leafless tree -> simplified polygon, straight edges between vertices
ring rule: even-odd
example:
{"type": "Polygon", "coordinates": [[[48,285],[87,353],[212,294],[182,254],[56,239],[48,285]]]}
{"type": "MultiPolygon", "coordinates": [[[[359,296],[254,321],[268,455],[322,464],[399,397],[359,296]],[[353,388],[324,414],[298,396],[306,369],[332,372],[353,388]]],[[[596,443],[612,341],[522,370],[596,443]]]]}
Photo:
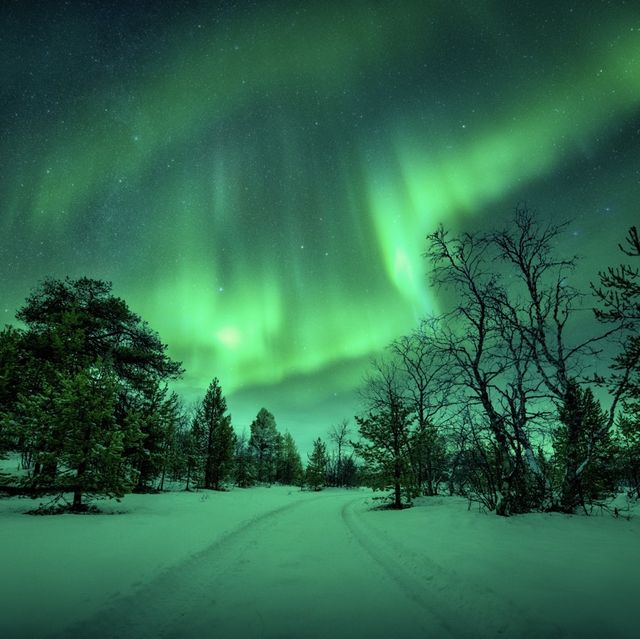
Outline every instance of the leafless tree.
{"type": "MultiPolygon", "coordinates": [[[[616,322],[607,330],[585,332],[578,324],[578,318],[584,318],[584,295],[570,285],[569,278],[576,265],[576,257],[558,257],[555,246],[565,229],[563,224],[540,224],[526,208],[516,210],[513,226],[490,235],[490,241],[496,246],[499,257],[515,272],[516,280],[510,288],[509,295],[495,306],[506,321],[511,325],[530,353],[538,375],[551,399],[560,407],[571,403],[576,384],[585,384],[590,372],[587,362],[596,361],[602,350],[602,345],[623,329],[623,322],[616,322]]],[[[568,451],[560,494],[562,510],[572,511],[578,504],[581,478],[588,468],[595,448],[607,437],[615,418],[616,408],[628,379],[629,367],[623,371],[613,392],[607,419],[603,421],[599,432],[589,436],[593,442],[582,456],[572,450],[568,451]]],[[[584,426],[580,419],[570,419],[571,428],[581,431],[584,426]]],[[[568,434],[571,442],[580,441],[580,431],[568,434]]]]}
{"type": "Polygon", "coordinates": [[[392,342],[389,350],[399,363],[403,381],[403,393],[415,419],[415,427],[411,435],[410,457],[418,491],[430,495],[437,494],[438,485],[444,475],[444,438],[441,431],[446,420],[445,409],[451,403],[449,399],[452,383],[448,373],[446,360],[432,338],[436,329],[433,322],[425,322],[419,329],[392,342]]]}
{"type": "Polygon", "coordinates": [[[343,419],[337,424],[332,426],[329,432],[329,439],[336,444],[336,486],[344,486],[343,467],[343,451],[349,440],[350,428],[348,419],[343,419]]]}
{"type": "Polygon", "coordinates": [[[453,301],[444,317],[436,344],[446,357],[455,388],[461,398],[481,411],[494,440],[498,467],[496,512],[504,516],[530,508],[530,497],[526,493],[526,475],[532,473],[542,481],[542,472],[536,458],[530,436],[530,427],[538,415],[531,407],[540,394],[540,383],[533,373],[533,349],[509,317],[517,312],[509,306],[509,294],[495,266],[495,242],[485,235],[465,233],[453,238],[442,227],[428,237],[429,245],[427,255],[432,265],[432,283],[450,293],[453,301]]]}

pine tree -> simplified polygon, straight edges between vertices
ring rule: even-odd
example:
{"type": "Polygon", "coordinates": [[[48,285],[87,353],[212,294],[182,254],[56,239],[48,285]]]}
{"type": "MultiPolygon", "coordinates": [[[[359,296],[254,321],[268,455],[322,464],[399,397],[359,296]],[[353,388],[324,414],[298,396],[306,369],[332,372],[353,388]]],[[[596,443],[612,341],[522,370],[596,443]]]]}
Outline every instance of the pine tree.
{"type": "Polygon", "coordinates": [[[328,460],[325,443],[318,437],[313,444],[313,449],[310,455],[306,471],[306,482],[309,487],[317,491],[322,489],[326,483],[326,476],[328,460]]]}
{"type": "Polygon", "coordinates": [[[584,389],[574,382],[570,382],[564,401],[559,410],[559,419],[561,424],[554,433],[554,461],[560,472],[560,484],[559,507],[563,512],[572,513],[579,507],[613,491],[615,487],[615,478],[613,472],[613,454],[606,416],[589,388],[584,389]]]}
{"type": "Polygon", "coordinates": [[[300,478],[303,471],[301,459],[294,440],[291,434],[287,432],[281,437],[277,460],[277,470],[276,479],[279,483],[287,485],[296,485],[300,482],[300,478]]]}
{"type": "Polygon", "coordinates": [[[214,378],[207,390],[204,399],[197,409],[193,425],[193,431],[202,464],[204,488],[220,490],[223,482],[231,475],[235,442],[235,436],[231,423],[231,418],[227,413],[227,405],[217,378],[214,378]]]}
{"type": "Polygon", "coordinates": [[[237,486],[244,488],[251,486],[254,481],[254,470],[252,457],[245,430],[236,439],[234,451],[234,479],[237,486]]]}
{"type": "MultiPolygon", "coordinates": [[[[165,380],[178,378],[182,371],[180,364],[171,360],[165,353],[166,347],[142,319],[130,310],[124,301],[111,294],[111,285],[107,282],[86,278],[61,280],[47,279],[31,294],[15,316],[26,325],[16,341],[10,334],[1,341],[18,345],[18,355],[8,352],[0,358],[11,362],[8,376],[0,369],[0,394],[21,396],[21,406],[2,404],[5,415],[4,424],[10,423],[15,444],[30,467],[33,481],[43,487],[60,484],[55,474],[64,467],[57,455],[65,435],[60,429],[60,421],[47,418],[53,410],[53,398],[58,396],[65,385],[79,383],[81,373],[91,380],[95,370],[100,370],[114,380],[116,397],[113,407],[113,418],[121,430],[130,434],[123,444],[133,463],[140,462],[138,472],[144,483],[158,468],[157,459],[153,459],[162,438],[160,419],[152,402],[155,391],[165,380]]],[[[101,398],[97,385],[84,385],[83,390],[94,389],[101,398]]]]}
{"type": "Polygon", "coordinates": [[[253,459],[255,472],[255,477],[258,482],[272,483],[275,479],[276,467],[276,459],[279,442],[278,433],[274,416],[265,408],[261,408],[256,417],[250,425],[250,432],[249,447],[251,451],[253,459]]]}
{"type": "Polygon", "coordinates": [[[628,401],[623,404],[623,413],[618,420],[616,440],[619,452],[620,473],[629,490],[630,494],[635,494],[636,498],[640,499],[640,402],[628,401]]]}
{"type": "Polygon", "coordinates": [[[413,477],[410,471],[408,444],[409,430],[408,411],[397,397],[397,401],[390,404],[387,410],[369,414],[365,417],[357,416],[356,420],[362,440],[353,447],[365,463],[365,473],[370,487],[381,489],[391,484],[393,488],[393,507],[397,509],[403,508],[402,497],[403,492],[408,494],[413,483],[413,477]]]}
{"type": "Polygon", "coordinates": [[[36,463],[42,470],[30,478],[31,485],[61,493],[73,491],[72,510],[78,512],[86,509],[83,499],[84,495],[105,495],[111,497],[121,497],[132,485],[132,472],[125,455],[125,448],[137,434],[115,420],[115,406],[117,394],[117,381],[107,366],[96,366],[69,376],[57,375],[54,383],[46,384],[41,393],[19,399],[19,406],[25,417],[21,422],[22,435],[26,441],[37,440],[36,463]],[[53,467],[53,473],[46,470],[53,467]]]}

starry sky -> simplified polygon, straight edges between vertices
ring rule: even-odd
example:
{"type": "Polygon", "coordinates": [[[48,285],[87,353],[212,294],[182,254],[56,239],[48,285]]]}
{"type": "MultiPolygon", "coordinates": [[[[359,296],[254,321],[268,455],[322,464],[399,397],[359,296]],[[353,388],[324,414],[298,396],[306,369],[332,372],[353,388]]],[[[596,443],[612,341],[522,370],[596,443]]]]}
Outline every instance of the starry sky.
{"type": "Polygon", "coordinates": [[[238,431],[247,426],[263,404],[275,414],[279,428],[291,430],[303,450],[332,424],[358,411],[355,393],[371,356],[438,307],[438,295],[427,286],[424,237],[441,222],[455,230],[489,228],[507,221],[517,203],[526,202],[545,220],[571,220],[561,249],[584,256],[580,276],[585,284],[602,268],[619,260],[615,247],[631,224],[640,222],[640,9],[638,2],[467,0],[428,1],[218,2],[137,0],[126,2],[38,2],[7,0],[0,5],[0,46],[2,133],[0,139],[0,312],[8,323],[32,287],[46,275],[110,279],[116,292],[158,332],[187,372],[175,389],[188,401],[202,395],[213,375],[221,379],[238,431]]]}

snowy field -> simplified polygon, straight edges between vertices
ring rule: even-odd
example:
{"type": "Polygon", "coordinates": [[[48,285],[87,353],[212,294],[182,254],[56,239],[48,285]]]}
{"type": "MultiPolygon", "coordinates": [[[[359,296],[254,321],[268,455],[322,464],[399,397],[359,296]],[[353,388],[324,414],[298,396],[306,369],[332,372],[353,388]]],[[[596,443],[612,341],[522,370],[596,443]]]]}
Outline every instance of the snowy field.
{"type": "Polygon", "coordinates": [[[616,520],[608,515],[590,517],[536,514],[505,519],[479,512],[458,498],[419,499],[415,508],[399,512],[373,510],[370,490],[327,490],[317,493],[274,487],[215,493],[209,492],[127,496],[121,503],[103,502],[101,507],[113,515],[31,517],[20,514],[38,503],[20,498],[0,499],[1,637],[147,638],[305,638],[538,637],[637,637],[640,624],[637,599],[640,588],[640,517],[616,520]]]}

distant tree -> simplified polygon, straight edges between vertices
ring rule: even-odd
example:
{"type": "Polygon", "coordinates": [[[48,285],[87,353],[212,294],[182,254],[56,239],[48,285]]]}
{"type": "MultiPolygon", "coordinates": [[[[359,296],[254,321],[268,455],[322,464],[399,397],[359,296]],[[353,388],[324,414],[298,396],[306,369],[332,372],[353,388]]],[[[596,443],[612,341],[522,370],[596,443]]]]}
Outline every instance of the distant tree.
{"type": "Polygon", "coordinates": [[[342,486],[350,488],[353,487],[358,486],[360,482],[359,473],[359,468],[352,454],[343,458],[342,463],[341,475],[342,481],[342,486]]]}
{"type": "Polygon", "coordinates": [[[322,489],[325,485],[326,481],[326,475],[328,459],[326,449],[326,445],[321,438],[317,438],[313,444],[313,449],[310,455],[306,470],[306,483],[312,489],[317,491],[322,489]]]}
{"type": "Polygon", "coordinates": [[[274,416],[266,408],[261,408],[256,417],[252,422],[250,426],[250,432],[249,447],[252,454],[255,472],[255,477],[258,482],[271,483],[275,480],[277,452],[279,444],[279,438],[274,416]]]}
{"type": "Polygon", "coordinates": [[[299,484],[303,469],[300,455],[292,435],[288,431],[281,436],[280,444],[278,448],[276,467],[276,480],[280,483],[286,485],[295,485],[299,484]]]}
{"type": "Polygon", "coordinates": [[[250,487],[254,481],[254,472],[252,455],[250,450],[247,436],[244,430],[236,439],[234,450],[234,480],[236,485],[242,488],[250,487]]]}
{"type": "Polygon", "coordinates": [[[331,427],[329,434],[329,439],[336,445],[336,451],[334,484],[337,486],[345,486],[344,459],[344,451],[349,442],[350,427],[348,419],[343,419],[337,424],[331,427]]]}
{"type": "Polygon", "coordinates": [[[231,424],[231,419],[227,412],[227,405],[217,378],[214,378],[207,390],[203,401],[197,408],[193,424],[193,434],[203,467],[203,487],[220,491],[222,482],[231,475],[235,440],[235,436],[231,424]]]}

